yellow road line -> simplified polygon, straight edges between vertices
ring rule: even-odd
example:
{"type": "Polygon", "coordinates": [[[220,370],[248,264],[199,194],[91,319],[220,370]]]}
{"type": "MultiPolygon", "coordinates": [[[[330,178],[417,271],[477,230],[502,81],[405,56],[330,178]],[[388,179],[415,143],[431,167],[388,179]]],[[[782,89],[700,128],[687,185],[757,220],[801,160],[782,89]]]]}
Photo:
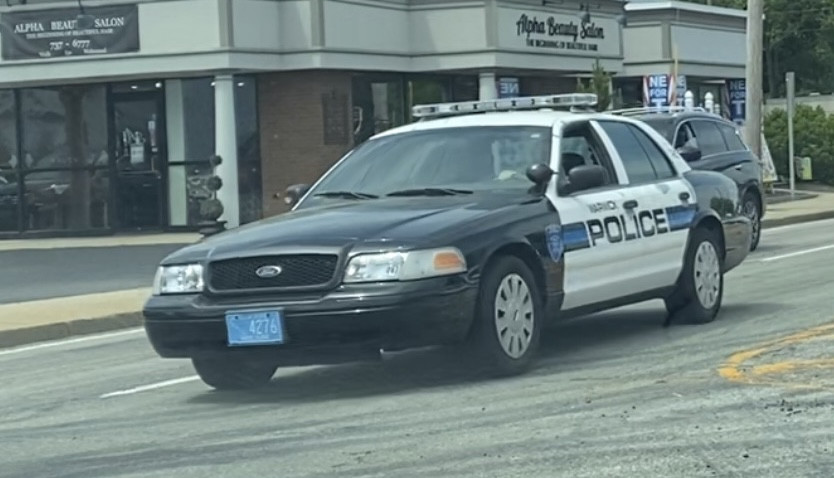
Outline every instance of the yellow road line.
{"type": "Polygon", "coordinates": [[[784,348],[788,346],[806,342],[816,338],[821,338],[830,334],[834,334],[834,323],[832,323],[802,331],[785,337],[769,341],[732,354],[722,366],[718,368],[718,374],[726,380],[737,383],[775,383],[768,379],[775,375],[805,368],[834,368],[834,359],[802,360],[789,360],[776,363],[754,366],[746,365],[750,360],[784,348]]]}

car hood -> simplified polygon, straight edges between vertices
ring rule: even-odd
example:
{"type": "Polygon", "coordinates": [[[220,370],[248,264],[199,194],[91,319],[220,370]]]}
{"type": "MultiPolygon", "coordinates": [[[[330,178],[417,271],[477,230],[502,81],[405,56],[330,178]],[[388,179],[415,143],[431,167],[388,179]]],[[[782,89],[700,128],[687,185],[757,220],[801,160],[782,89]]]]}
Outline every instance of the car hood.
{"type": "Polygon", "coordinates": [[[420,246],[435,240],[442,240],[447,236],[463,234],[479,221],[487,221],[510,210],[514,205],[539,199],[523,193],[476,193],[469,195],[434,197],[413,197],[336,201],[328,205],[300,209],[221,233],[177,251],[165,259],[162,263],[179,263],[254,254],[280,250],[344,249],[362,245],[373,247],[420,246]]]}

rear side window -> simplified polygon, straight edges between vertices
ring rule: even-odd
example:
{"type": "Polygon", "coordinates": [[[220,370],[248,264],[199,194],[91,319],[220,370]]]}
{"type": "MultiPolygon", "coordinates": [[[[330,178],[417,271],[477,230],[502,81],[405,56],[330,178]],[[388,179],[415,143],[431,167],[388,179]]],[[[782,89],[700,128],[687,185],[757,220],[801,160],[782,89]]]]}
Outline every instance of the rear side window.
{"type": "Polygon", "coordinates": [[[718,127],[728,147],[729,151],[743,151],[747,149],[734,126],[727,124],[718,124],[718,127]]]}
{"type": "Polygon", "coordinates": [[[689,123],[693,130],[696,138],[697,144],[700,149],[703,156],[713,155],[723,153],[728,151],[727,146],[720,131],[717,126],[716,122],[707,120],[691,120],[689,123]]]}
{"type": "Polygon", "coordinates": [[[645,133],[635,126],[626,123],[610,121],[598,121],[600,125],[614,145],[622,161],[630,183],[635,184],[645,183],[667,178],[674,175],[674,171],[666,159],[664,154],[651,139],[645,133]]]}

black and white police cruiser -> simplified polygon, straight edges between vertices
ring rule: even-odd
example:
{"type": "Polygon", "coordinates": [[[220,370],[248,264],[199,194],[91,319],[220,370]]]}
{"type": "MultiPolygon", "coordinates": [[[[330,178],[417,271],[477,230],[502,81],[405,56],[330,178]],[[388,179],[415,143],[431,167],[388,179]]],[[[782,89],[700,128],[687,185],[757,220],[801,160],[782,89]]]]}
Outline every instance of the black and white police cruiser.
{"type": "Polygon", "coordinates": [[[144,310],[146,334],[161,357],[189,358],[204,381],[218,390],[251,387],[268,383],[279,366],[334,363],[379,357],[380,351],[446,344],[466,345],[465,355],[501,374],[521,373],[531,366],[545,321],[579,315],[653,299],[664,299],[671,318],[702,323],[713,321],[721,307],[725,273],[739,265],[748,254],[751,224],[740,212],[737,185],[721,173],[692,170],[665,139],[642,121],[590,111],[597,98],[586,93],[416,106],[412,112],[420,121],[383,132],[352,150],[312,185],[289,188],[290,212],[217,235],[173,253],[162,261],[144,310]]]}

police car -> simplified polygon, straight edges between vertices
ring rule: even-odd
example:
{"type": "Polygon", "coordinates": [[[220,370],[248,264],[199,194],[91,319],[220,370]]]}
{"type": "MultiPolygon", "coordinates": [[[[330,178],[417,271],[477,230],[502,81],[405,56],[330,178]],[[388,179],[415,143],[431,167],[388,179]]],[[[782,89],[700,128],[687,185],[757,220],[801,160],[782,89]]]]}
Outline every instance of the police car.
{"type": "Polygon", "coordinates": [[[721,307],[725,275],[748,255],[751,225],[739,207],[737,185],[721,173],[692,170],[663,137],[642,121],[592,112],[595,95],[571,94],[477,102],[415,106],[413,113],[421,121],[383,132],[349,152],[312,185],[290,188],[291,212],[213,236],[171,254],[161,262],[144,312],[146,333],[161,357],[190,358],[204,383],[222,390],[267,384],[279,366],[335,363],[380,357],[380,351],[449,344],[465,345],[465,356],[501,374],[518,374],[531,367],[545,322],[653,299],[663,299],[672,318],[702,323],[714,320],[721,307]]]}

